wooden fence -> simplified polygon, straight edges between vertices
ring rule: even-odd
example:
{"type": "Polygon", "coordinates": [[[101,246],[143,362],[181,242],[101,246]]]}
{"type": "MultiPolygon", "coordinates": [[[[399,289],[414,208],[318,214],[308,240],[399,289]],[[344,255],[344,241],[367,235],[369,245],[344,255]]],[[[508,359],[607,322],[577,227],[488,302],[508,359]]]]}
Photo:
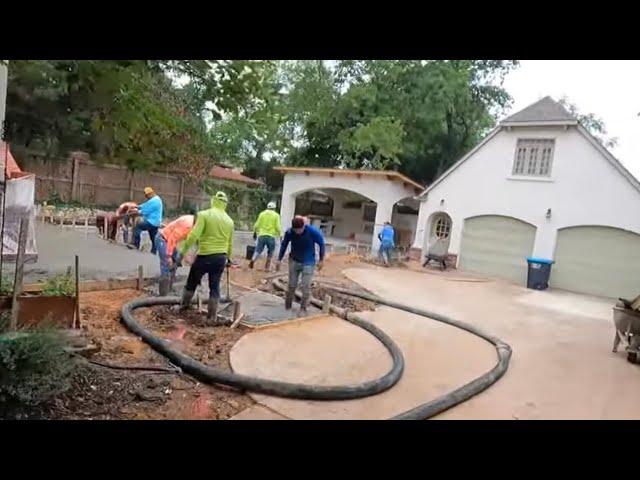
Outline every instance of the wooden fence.
{"type": "Polygon", "coordinates": [[[21,158],[21,168],[36,175],[35,197],[37,202],[41,202],[56,198],[64,202],[76,201],[84,204],[104,206],[115,206],[130,200],[140,202],[144,201],[143,190],[147,185],[153,187],[163,200],[166,209],[177,209],[185,206],[206,207],[209,202],[209,198],[196,183],[189,180],[179,173],[170,171],[160,172],[134,172],[120,165],[98,164],[91,161],[86,153],[74,152],[65,160],[52,160],[46,161],[39,155],[32,153],[21,158]]]}

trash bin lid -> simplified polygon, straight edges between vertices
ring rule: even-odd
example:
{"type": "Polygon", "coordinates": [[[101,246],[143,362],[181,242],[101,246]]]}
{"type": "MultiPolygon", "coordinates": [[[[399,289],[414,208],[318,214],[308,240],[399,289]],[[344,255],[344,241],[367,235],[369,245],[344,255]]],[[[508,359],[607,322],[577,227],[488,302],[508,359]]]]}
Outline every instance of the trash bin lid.
{"type": "Polygon", "coordinates": [[[534,257],[527,257],[526,259],[528,263],[537,263],[550,265],[554,263],[554,261],[553,260],[540,258],[534,257]]]}

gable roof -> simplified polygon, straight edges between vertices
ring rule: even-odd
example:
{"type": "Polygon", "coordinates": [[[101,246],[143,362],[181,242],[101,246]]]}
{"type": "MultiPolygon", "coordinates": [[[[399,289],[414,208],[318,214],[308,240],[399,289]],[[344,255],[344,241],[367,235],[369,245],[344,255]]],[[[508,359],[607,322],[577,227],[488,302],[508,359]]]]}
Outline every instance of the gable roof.
{"type": "Polygon", "coordinates": [[[215,178],[222,180],[237,182],[254,185],[261,185],[264,183],[262,181],[251,178],[241,174],[229,168],[219,165],[215,165],[211,170],[209,174],[210,177],[215,178]]]}
{"type": "Polygon", "coordinates": [[[573,117],[559,103],[554,101],[551,97],[547,96],[504,120],[485,137],[482,141],[455,163],[422,192],[418,197],[423,197],[476,152],[500,131],[503,127],[545,125],[575,125],[577,129],[605,158],[619,172],[640,192],[640,181],[624,167],[620,161],[611,154],[611,152],[573,117]]]}
{"type": "Polygon", "coordinates": [[[421,190],[425,187],[397,171],[387,170],[362,170],[350,169],[332,168],[310,167],[274,167],[273,170],[285,173],[289,172],[296,173],[303,173],[308,174],[312,173],[325,174],[332,176],[336,174],[343,175],[353,175],[359,177],[366,176],[381,177],[385,177],[389,180],[397,180],[409,185],[413,188],[421,190]]]}
{"type": "Polygon", "coordinates": [[[504,124],[540,123],[555,122],[562,122],[577,123],[577,119],[570,114],[560,103],[554,100],[549,96],[547,96],[504,119],[501,123],[504,124]]]}

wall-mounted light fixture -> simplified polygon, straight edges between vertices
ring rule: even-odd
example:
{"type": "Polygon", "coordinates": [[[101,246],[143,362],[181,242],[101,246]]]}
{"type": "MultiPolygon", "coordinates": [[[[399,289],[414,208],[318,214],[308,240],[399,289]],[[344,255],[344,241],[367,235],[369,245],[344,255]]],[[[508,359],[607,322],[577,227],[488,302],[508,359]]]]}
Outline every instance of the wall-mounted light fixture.
{"type": "Polygon", "coordinates": [[[552,209],[548,208],[546,214],[546,218],[549,219],[551,218],[551,210],[552,209]]]}
{"type": "Polygon", "coordinates": [[[442,199],[440,201],[440,205],[443,206],[445,201],[446,200],[442,199]]]}

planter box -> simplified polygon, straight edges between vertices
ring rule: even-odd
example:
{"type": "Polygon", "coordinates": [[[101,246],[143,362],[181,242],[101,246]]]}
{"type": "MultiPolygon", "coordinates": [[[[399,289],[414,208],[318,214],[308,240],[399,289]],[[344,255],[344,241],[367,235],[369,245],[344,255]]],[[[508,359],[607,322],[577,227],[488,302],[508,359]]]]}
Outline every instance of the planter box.
{"type": "MultiPolygon", "coordinates": [[[[23,295],[18,297],[19,306],[18,317],[18,328],[32,327],[37,325],[42,326],[53,326],[63,328],[73,328],[76,299],[71,296],[45,296],[23,295]]],[[[5,296],[0,296],[0,309],[10,310],[12,298],[5,296]]]]}

